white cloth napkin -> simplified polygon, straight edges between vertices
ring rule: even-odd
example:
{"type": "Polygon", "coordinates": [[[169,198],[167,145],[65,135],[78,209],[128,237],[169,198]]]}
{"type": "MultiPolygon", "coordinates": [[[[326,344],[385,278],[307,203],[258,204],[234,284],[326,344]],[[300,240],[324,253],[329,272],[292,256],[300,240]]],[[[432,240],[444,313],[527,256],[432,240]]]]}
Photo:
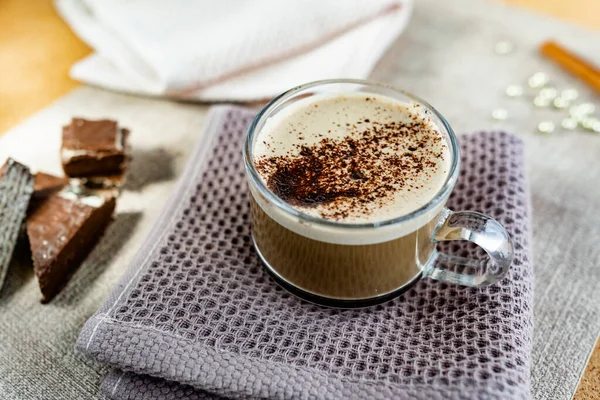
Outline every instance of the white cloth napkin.
{"type": "Polygon", "coordinates": [[[74,31],[95,50],[93,54],[75,64],[70,71],[74,79],[109,89],[140,94],[207,101],[249,101],[266,99],[296,85],[315,80],[341,77],[366,78],[378,60],[407,24],[414,0],[314,0],[292,1],[268,0],[235,0],[221,1],[199,0],[56,0],[56,8],[74,31]]]}

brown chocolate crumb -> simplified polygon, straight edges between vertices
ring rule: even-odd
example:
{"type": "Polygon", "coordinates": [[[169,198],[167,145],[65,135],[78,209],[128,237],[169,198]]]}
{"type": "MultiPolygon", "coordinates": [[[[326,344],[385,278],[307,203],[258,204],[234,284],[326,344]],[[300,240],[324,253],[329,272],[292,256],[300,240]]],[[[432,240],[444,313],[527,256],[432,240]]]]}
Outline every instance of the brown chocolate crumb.
{"type": "MultiPolygon", "coordinates": [[[[397,190],[421,189],[423,179],[429,179],[438,164],[434,161],[443,157],[439,149],[440,133],[420,118],[403,123],[392,121],[369,125],[350,124],[348,136],[335,140],[325,136],[313,145],[298,145],[298,152],[277,156],[262,156],[255,160],[258,171],[264,178],[269,189],[276,195],[291,205],[298,207],[311,208],[326,205],[317,210],[323,218],[338,220],[353,216],[367,216],[376,209],[394,200],[397,190]]],[[[362,119],[368,124],[370,119],[362,119]]]]}

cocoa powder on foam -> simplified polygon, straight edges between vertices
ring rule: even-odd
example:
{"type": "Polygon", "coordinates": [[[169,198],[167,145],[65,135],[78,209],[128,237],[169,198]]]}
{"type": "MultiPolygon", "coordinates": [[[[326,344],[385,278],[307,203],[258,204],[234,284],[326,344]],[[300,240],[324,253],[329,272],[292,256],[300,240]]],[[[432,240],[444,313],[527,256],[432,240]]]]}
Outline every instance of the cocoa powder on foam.
{"type": "MultiPolygon", "coordinates": [[[[373,211],[396,200],[394,196],[399,190],[417,191],[423,187],[423,182],[435,174],[440,165],[435,159],[443,159],[444,153],[440,151],[441,134],[416,113],[412,113],[408,121],[397,121],[381,122],[367,118],[346,123],[346,137],[332,139],[327,136],[331,131],[319,134],[322,139],[309,145],[300,143],[293,145],[297,150],[283,155],[261,156],[255,160],[257,169],[264,178],[269,189],[276,195],[293,206],[301,208],[317,208],[321,217],[332,220],[343,220],[349,217],[368,217],[373,211]]],[[[372,101],[367,96],[364,101],[372,101]]],[[[303,132],[298,132],[300,140],[303,132]]]]}

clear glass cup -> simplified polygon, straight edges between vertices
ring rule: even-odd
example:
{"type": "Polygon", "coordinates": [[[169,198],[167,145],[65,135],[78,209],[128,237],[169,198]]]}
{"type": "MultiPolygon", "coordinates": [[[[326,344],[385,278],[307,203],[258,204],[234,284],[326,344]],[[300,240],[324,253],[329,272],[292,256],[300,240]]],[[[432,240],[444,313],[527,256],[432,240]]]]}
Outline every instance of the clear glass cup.
{"type": "Polygon", "coordinates": [[[244,160],[249,186],[252,215],[252,236],[255,248],[271,276],[284,288],[306,300],[323,305],[339,307],[360,307],[381,303],[401,294],[418,280],[426,277],[468,286],[483,286],[495,283],[507,273],[513,258],[513,248],[506,230],[495,220],[478,212],[468,211],[450,211],[445,205],[458,177],[460,157],[456,136],[445,118],[425,101],[413,95],[385,84],[360,80],[338,79],[309,83],[292,89],[275,98],[258,113],[249,127],[244,144],[244,160]],[[298,100],[312,95],[358,92],[385,95],[410,105],[418,104],[423,107],[442,132],[450,150],[451,166],[444,185],[429,202],[411,213],[392,219],[375,223],[347,223],[328,220],[303,213],[285,202],[268,189],[260,178],[255,166],[253,150],[255,139],[267,120],[298,100]],[[466,240],[476,244],[485,250],[487,257],[480,259],[466,258],[439,252],[435,243],[449,240],[466,240]]]}

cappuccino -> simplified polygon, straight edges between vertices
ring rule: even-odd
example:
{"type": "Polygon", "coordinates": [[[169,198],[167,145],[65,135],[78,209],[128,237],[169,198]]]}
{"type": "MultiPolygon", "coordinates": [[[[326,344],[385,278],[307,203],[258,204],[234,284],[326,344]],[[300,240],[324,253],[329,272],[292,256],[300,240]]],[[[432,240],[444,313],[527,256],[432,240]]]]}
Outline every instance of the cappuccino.
{"type": "Polygon", "coordinates": [[[254,240],[257,249],[272,274],[291,289],[299,289],[306,294],[341,302],[347,306],[347,301],[380,298],[415,281],[435,249],[431,237],[445,200],[434,207],[426,207],[443,189],[448,177],[452,159],[446,138],[425,107],[415,103],[406,103],[380,94],[349,92],[343,93],[314,95],[297,99],[264,120],[253,143],[253,164],[264,186],[287,206],[276,206],[251,184],[250,189],[254,240]],[[411,218],[401,218],[412,213],[411,218]]]}

